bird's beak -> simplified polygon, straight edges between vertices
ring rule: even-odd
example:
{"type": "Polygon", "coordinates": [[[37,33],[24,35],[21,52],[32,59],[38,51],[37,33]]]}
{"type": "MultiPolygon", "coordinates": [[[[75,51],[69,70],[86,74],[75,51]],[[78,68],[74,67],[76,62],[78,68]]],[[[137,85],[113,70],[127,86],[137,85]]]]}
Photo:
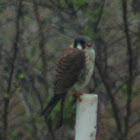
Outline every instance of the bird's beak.
{"type": "Polygon", "coordinates": [[[74,42],[72,42],[70,46],[70,48],[74,48],[74,42]]]}
{"type": "Polygon", "coordinates": [[[90,41],[87,45],[89,48],[92,47],[92,43],[90,41]]]}

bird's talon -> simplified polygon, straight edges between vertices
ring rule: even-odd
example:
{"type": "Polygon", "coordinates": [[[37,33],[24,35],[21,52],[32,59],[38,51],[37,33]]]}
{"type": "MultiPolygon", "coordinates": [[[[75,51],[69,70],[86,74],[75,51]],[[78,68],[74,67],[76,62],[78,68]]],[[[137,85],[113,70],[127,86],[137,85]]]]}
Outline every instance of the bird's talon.
{"type": "Polygon", "coordinates": [[[82,101],[81,96],[82,95],[84,94],[82,93],[77,93],[79,94],[74,94],[74,97],[79,100],[80,103],[82,101]]]}

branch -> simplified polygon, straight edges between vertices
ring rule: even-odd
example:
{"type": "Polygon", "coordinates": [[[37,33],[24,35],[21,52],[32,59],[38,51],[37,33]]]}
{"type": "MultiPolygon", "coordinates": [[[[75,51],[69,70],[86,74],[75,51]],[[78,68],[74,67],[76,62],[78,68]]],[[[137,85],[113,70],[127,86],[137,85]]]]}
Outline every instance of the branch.
{"type": "MultiPolygon", "coordinates": [[[[96,60],[95,63],[95,64],[98,70],[100,76],[104,85],[108,95],[111,101],[111,103],[112,109],[116,124],[118,132],[119,132],[121,136],[122,133],[122,127],[120,119],[118,113],[119,110],[114,97],[113,96],[112,91],[110,85],[110,84],[102,71],[100,66],[96,60]]],[[[98,30],[98,26],[100,22],[103,12],[105,1],[106,0],[103,0],[103,5],[101,7],[98,19],[97,20],[93,29],[93,30],[96,34],[98,32],[97,28],[98,30]]]]}
{"type": "Polygon", "coordinates": [[[127,100],[126,114],[125,121],[125,131],[124,138],[127,138],[128,133],[129,129],[129,121],[131,114],[131,106],[132,94],[133,78],[133,58],[132,49],[131,40],[129,32],[128,22],[127,13],[127,0],[122,0],[122,9],[123,19],[124,27],[124,31],[126,38],[127,48],[128,64],[128,77],[127,92],[128,97],[127,100]]]}
{"type": "Polygon", "coordinates": [[[136,140],[137,136],[139,139],[140,135],[140,132],[138,132],[130,138],[130,140],[134,140],[132,139],[136,140]]]}
{"type": "Polygon", "coordinates": [[[106,0],[103,0],[103,2],[101,6],[98,18],[95,23],[94,28],[94,32],[96,33],[98,29],[98,26],[100,22],[101,18],[103,14],[104,7],[105,3],[106,0]]]}
{"type": "Polygon", "coordinates": [[[113,113],[117,127],[119,133],[121,134],[122,132],[122,128],[120,119],[118,114],[118,110],[119,110],[114,97],[113,96],[110,85],[107,79],[102,71],[100,66],[99,65],[97,61],[95,61],[95,64],[98,70],[100,76],[106,89],[108,95],[111,101],[111,102],[113,113]]]}
{"type": "Polygon", "coordinates": [[[46,77],[47,79],[47,63],[46,56],[45,43],[47,39],[47,37],[46,39],[43,31],[43,26],[42,21],[40,17],[39,10],[37,4],[35,0],[33,0],[33,9],[35,14],[36,20],[38,26],[38,30],[39,44],[39,48],[41,53],[42,67],[42,74],[44,78],[43,77],[43,82],[45,86],[47,92],[48,88],[48,87],[47,84],[48,86],[47,82],[46,77]]]}
{"type": "MultiPolygon", "coordinates": [[[[37,98],[40,106],[40,110],[42,111],[40,111],[41,113],[44,109],[43,104],[43,100],[40,94],[40,91],[36,88],[34,76],[30,75],[29,78],[33,80],[30,81],[32,81],[31,85],[32,83],[32,87],[34,91],[35,95],[37,98]]],[[[55,138],[52,128],[51,124],[49,122],[45,116],[44,117],[45,124],[49,131],[51,136],[52,140],[55,140],[55,138]]]]}
{"type": "MultiPolygon", "coordinates": [[[[36,1],[36,3],[37,5],[43,8],[47,8],[53,11],[58,12],[58,11],[61,12],[62,15],[62,13],[67,14],[73,16],[75,16],[75,12],[74,14],[73,11],[70,11],[75,9],[73,9],[69,10],[68,7],[65,7],[61,6],[61,4],[57,2],[58,3],[54,3],[54,2],[50,0],[48,1],[38,1],[40,2],[36,1]]],[[[30,0],[24,0],[24,2],[32,4],[30,0]]]]}
{"type": "Polygon", "coordinates": [[[3,121],[3,130],[4,140],[7,140],[8,134],[8,110],[10,99],[11,93],[11,89],[13,78],[14,73],[15,69],[15,64],[17,57],[18,50],[18,46],[20,34],[20,21],[22,9],[22,0],[20,0],[18,4],[18,7],[16,19],[16,32],[15,39],[13,43],[12,47],[14,50],[14,52],[11,64],[9,76],[7,83],[7,89],[5,94],[4,95],[4,106],[3,121]]]}
{"type": "MultiPolygon", "coordinates": [[[[118,132],[121,134],[122,134],[122,128],[120,119],[118,114],[118,110],[119,110],[114,97],[113,96],[111,88],[109,83],[108,82],[108,81],[101,69],[101,68],[97,61],[95,61],[95,64],[98,70],[100,76],[104,85],[108,95],[111,101],[112,108],[115,120],[117,127],[118,132]]],[[[97,32],[98,26],[102,16],[105,2],[105,0],[103,0],[103,5],[101,7],[98,19],[97,20],[93,30],[96,34],[97,32]]]]}
{"type": "Polygon", "coordinates": [[[131,129],[137,125],[138,124],[140,124],[140,119],[137,120],[133,123],[130,125],[130,129],[131,129]]]}

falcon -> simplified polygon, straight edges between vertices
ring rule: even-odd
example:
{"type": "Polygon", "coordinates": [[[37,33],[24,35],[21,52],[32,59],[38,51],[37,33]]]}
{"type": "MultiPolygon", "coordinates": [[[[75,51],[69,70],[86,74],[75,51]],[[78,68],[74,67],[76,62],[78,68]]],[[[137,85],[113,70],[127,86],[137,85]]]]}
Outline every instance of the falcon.
{"type": "Polygon", "coordinates": [[[77,93],[82,93],[82,92],[89,82],[91,77],[93,73],[95,57],[95,52],[93,48],[92,49],[92,44],[89,38],[76,38],[72,43],[69,48],[68,48],[63,52],[58,61],[56,68],[56,75],[54,83],[54,94],[51,100],[41,114],[41,115],[45,115],[45,117],[48,117],[51,112],[58,102],[61,100],[61,113],[63,112],[63,108],[65,99],[68,94],[71,95],[77,93]]]}

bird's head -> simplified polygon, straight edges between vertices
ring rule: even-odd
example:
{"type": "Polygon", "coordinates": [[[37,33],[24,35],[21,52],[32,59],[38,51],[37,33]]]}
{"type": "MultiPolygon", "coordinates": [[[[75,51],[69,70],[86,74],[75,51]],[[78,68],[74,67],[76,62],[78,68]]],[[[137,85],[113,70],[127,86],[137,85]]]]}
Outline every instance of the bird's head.
{"type": "Polygon", "coordinates": [[[71,46],[69,47],[74,48],[81,50],[84,50],[91,47],[92,45],[91,46],[92,42],[91,44],[91,39],[87,37],[86,38],[84,37],[85,38],[82,37],[78,38],[77,38],[73,41],[71,46]]]}

